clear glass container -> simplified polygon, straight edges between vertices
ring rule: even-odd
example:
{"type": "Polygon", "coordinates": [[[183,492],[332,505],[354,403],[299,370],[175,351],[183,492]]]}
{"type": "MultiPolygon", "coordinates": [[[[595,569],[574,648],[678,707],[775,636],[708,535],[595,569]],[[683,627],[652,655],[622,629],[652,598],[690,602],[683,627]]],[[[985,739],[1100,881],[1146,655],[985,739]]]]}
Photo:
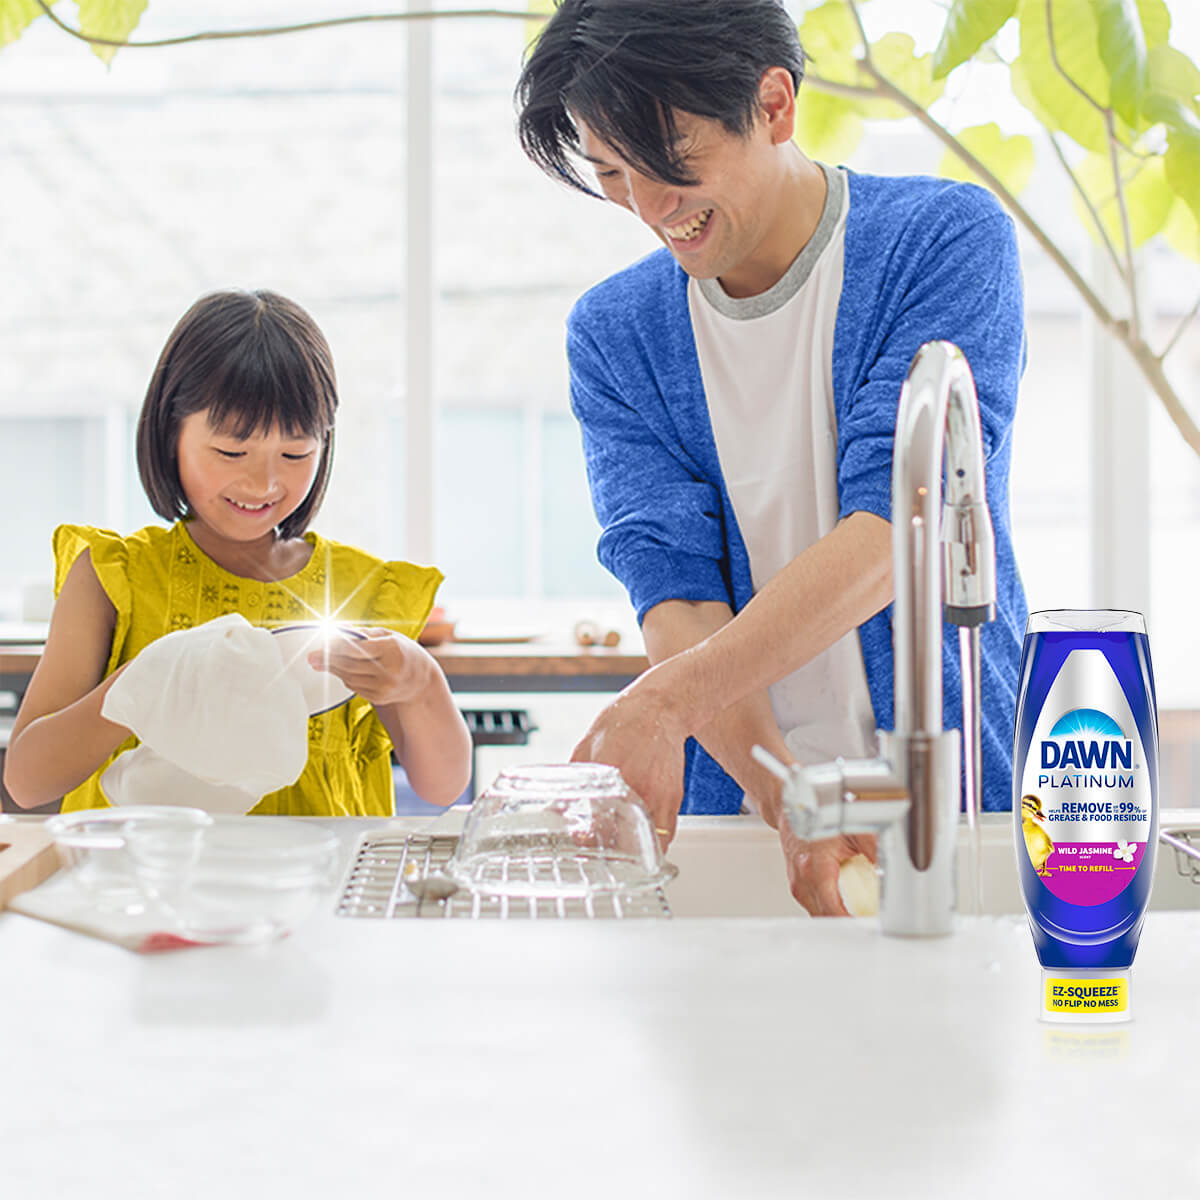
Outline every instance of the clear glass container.
{"type": "Polygon", "coordinates": [[[144,897],[135,878],[127,851],[128,832],[135,821],[143,829],[175,830],[187,833],[211,823],[212,818],[203,810],[179,806],[132,806],[85,810],[54,815],[46,820],[45,830],[55,841],[65,868],[71,870],[74,882],[89,893],[98,909],[135,914],[144,910],[144,897]]]}
{"type": "Polygon", "coordinates": [[[331,894],[336,880],[338,837],[328,828],[278,817],[217,817],[206,825],[188,830],[134,822],[127,835],[127,844],[136,878],[146,895],[170,917],[181,935],[209,943],[250,944],[274,940],[292,931],[331,894]]]}
{"type": "Polygon", "coordinates": [[[677,869],[663,859],[650,817],[615,768],[596,764],[575,763],[522,766],[504,770],[473,804],[456,850],[447,864],[447,872],[460,886],[488,895],[582,898],[589,895],[631,892],[661,886],[676,876],[677,869]]]}

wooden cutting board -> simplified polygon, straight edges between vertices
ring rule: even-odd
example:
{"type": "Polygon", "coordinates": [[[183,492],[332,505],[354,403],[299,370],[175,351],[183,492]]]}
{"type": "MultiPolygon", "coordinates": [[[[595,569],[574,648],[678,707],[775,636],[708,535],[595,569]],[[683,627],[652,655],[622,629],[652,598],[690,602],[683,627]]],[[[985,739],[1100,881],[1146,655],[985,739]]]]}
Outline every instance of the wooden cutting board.
{"type": "Polygon", "coordinates": [[[94,896],[74,879],[69,870],[11,899],[9,910],[74,931],[112,942],[139,953],[150,953],[206,945],[162,928],[163,916],[138,908],[134,911],[111,910],[97,906],[94,896]]]}
{"type": "Polygon", "coordinates": [[[64,865],[57,847],[40,822],[0,822],[0,910],[5,908],[73,930],[112,941],[129,949],[144,953],[183,948],[203,944],[157,928],[158,918],[147,916],[129,916],[98,911],[91,897],[78,887],[67,872],[47,882],[64,865]]]}
{"type": "Polygon", "coordinates": [[[4,908],[16,896],[36,886],[51,876],[61,865],[59,854],[53,839],[45,832],[42,823],[15,821],[0,823],[0,909],[4,908]]]}

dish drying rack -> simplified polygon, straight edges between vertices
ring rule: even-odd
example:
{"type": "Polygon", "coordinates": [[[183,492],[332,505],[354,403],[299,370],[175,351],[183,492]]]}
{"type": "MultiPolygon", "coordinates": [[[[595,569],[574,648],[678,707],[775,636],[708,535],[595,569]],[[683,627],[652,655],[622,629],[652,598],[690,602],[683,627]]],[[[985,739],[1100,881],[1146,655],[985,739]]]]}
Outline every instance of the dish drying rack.
{"type": "Polygon", "coordinates": [[[1200,823],[1161,829],[1159,835],[1159,841],[1175,850],[1176,866],[1179,874],[1195,883],[1200,883],[1200,823]]]}
{"type": "MultiPolygon", "coordinates": [[[[631,892],[609,892],[570,897],[535,895],[486,896],[463,889],[443,900],[415,896],[405,883],[406,877],[442,874],[458,843],[458,835],[408,834],[380,830],[366,833],[358,847],[335,911],[337,916],[366,918],[467,919],[621,919],[670,917],[670,909],[662,888],[631,892]]],[[[536,869],[514,858],[510,868],[513,877],[522,878],[536,869]]],[[[593,875],[597,864],[593,858],[588,863],[589,878],[593,875]]],[[[572,868],[569,860],[558,863],[563,872],[572,868]]]]}

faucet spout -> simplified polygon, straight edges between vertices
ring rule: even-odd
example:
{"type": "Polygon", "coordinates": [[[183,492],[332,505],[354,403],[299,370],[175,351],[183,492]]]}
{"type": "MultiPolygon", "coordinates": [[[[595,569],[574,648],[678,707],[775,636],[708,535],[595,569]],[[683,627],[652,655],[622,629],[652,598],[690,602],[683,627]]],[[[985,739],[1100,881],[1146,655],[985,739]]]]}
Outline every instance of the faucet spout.
{"type": "MultiPolygon", "coordinates": [[[[963,353],[948,341],[925,343],[914,357],[899,399],[892,472],[894,731],[880,733],[880,759],[778,769],[786,815],[800,837],[810,838],[854,831],[878,830],[882,875],[880,922],[884,933],[904,936],[949,934],[953,909],[958,818],[963,796],[959,730],[943,728],[943,619],[957,625],[972,649],[968,661],[978,664],[979,627],[993,618],[995,609],[994,535],[986,499],[983,436],[974,381],[963,353]]],[[[962,685],[968,795],[978,804],[980,677],[976,668],[964,674],[962,685]]]]}
{"type": "MultiPolygon", "coordinates": [[[[978,635],[978,627],[993,618],[995,609],[994,535],[986,498],[983,440],[976,389],[966,358],[955,345],[941,341],[924,344],[914,357],[900,397],[893,459],[892,534],[894,569],[894,732],[883,738],[886,757],[912,798],[906,822],[888,827],[881,836],[880,855],[885,861],[881,913],[884,930],[900,934],[949,933],[958,819],[962,798],[959,733],[943,729],[943,618],[978,635]]],[[[963,679],[966,755],[971,781],[978,786],[979,711],[978,676],[963,679]]]]}
{"type": "Polygon", "coordinates": [[[913,359],[899,402],[893,464],[892,539],[894,570],[894,728],[897,735],[941,733],[943,722],[942,654],[942,590],[944,569],[946,620],[971,627],[993,619],[995,606],[994,535],[986,501],[983,444],[976,389],[965,355],[951,343],[941,341],[924,344],[913,359]],[[944,554],[934,551],[939,532],[944,554]],[[945,495],[942,499],[943,459],[945,463],[945,495]]]}

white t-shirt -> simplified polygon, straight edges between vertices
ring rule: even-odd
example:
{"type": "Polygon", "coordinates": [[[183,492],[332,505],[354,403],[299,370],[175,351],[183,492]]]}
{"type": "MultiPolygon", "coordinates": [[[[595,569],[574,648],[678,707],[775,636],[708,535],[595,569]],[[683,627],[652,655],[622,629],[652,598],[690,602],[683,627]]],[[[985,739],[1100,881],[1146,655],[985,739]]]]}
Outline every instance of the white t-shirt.
{"type": "MultiPolygon", "coordinates": [[[[728,493],[747,550],[755,593],[799,554],[833,529],[839,514],[836,468],[836,429],[832,361],[835,326],[843,280],[844,240],[849,198],[844,171],[823,166],[827,182],[826,203],[815,233],[783,277],[767,292],[741,300],[729,297],[716,279],[688,281],[688,303],[715,442],[728,493]]],[[[799,761],[809,764],[838,757],[861,757],[876,753],[874,719],[857,630],[769,688],[773,709],[788,746],[799,761]]]]}

